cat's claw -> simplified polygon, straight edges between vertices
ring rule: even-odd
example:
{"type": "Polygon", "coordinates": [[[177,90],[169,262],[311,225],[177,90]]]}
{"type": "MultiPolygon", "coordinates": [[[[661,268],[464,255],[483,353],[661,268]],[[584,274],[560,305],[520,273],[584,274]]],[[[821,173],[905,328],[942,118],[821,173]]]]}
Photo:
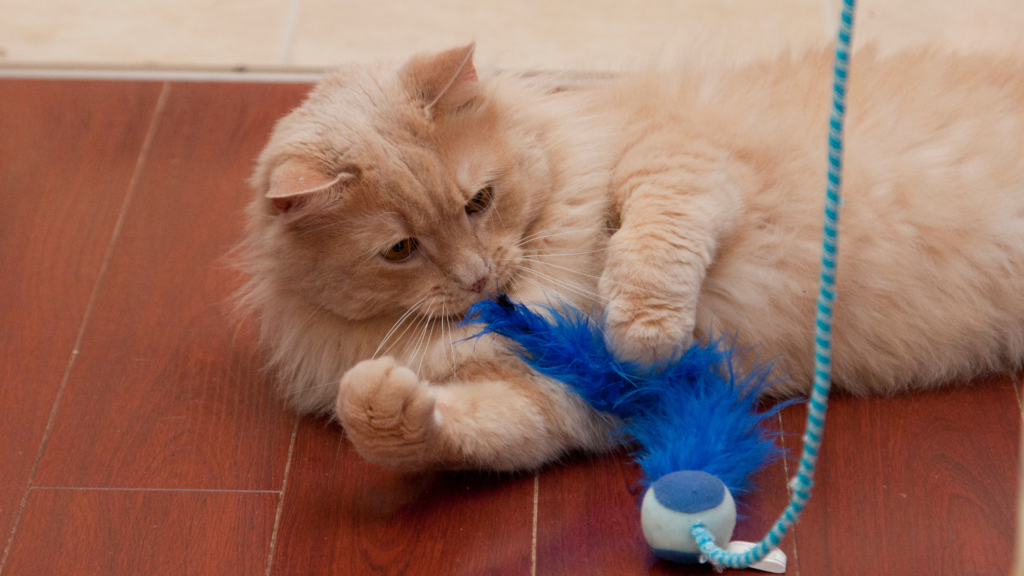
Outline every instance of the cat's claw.
{"type": "Polygon", "coordinates": [[[420,380],[416,373],[398,363],[391,357],[362,361],[348,371],[341,379],[336,413],[358,453],[370,462],[398,471],[413,471],[426,468],[435,462],[433,445],[440,419],[435,406],[437,400],[426,382],[420,380]]]}

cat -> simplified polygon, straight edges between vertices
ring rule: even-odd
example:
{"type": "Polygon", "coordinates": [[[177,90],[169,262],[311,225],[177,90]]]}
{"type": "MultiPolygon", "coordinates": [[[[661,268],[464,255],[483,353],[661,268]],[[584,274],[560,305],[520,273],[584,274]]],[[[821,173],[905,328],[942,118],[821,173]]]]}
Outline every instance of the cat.
{"type": "MultiPolygon", "coordinates": [[[[780,380],[771,393],[782,396],[806,392],[810,386],[832,69],[830,50],[731,67],[681,65],[670,73],[630,73],[583,88],[554,87],[549,78],[495,72],[479,77],[470,45],[397,63],[347,64],[324,78],[299,107],[279,122],[258,160],[243,252],[250,279],[238,297],[257,319],[269,360],[291,405],[301,412],[333,413],[363,458],[398,471],[442,468],[531,469],[574,451],[610,451],[615,419],[592,410],[558,384],[532,373],[492,337],[473,339],[476,329],[459,323],[470,304],[501,292],[532,305],[558,300],[604,314],[604,335],[618,357],[649,362],[669,358],[696,338],[732,333],[776,362],[780,380]]],[[[1020,365],[1024,352],[1024,60],[1016,56],[957,56],[927,49],[882,57],[867,48],[852,57],[835,323],[834,386],[855,394],[905,392],[1020,365]]]]}

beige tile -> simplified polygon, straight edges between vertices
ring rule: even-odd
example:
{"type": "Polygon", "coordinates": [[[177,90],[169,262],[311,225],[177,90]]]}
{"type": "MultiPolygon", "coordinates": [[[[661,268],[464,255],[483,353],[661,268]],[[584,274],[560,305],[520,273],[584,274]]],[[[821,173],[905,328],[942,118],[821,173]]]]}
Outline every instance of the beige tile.
{"type": "Polygon", "coordinates": [[[47,63],[209,65],[276,64],[290,0],[0,0],[0,50],[4,53],[0,62],[47,63]]]}
{"type": "Polygon", "coordinates": [[[418,51],[439,49],[477,39],[479,62],[495,66],[521,68],[609,69],[651,65],[695,46],[714,55],[747,57],[775,52],[787,46],[802,48],[824,42],[826,18],[821,0],[442,0],[430,2],[407,2],[372,0],[304,0],[292,53],[292,62],[301,65],[330,65],[347,60],[405,56],[418,51]]]}
{"type": "MultiPolygon", "coordinates": [[[[1019,49],[1024,31],[1024,0],[858,0],[855,45],[862,46],[874,43],[886,52],[926,44],[943,46],[962,51],[1019,49]]],[[[837,24],[841,0],[825,0],[831,27],[837,24]]]]}
{"type": "MultiPolygon", "coordinates": [[[[403,58],[416,51],[440,49],[477,39],[479,64],[513,68],[617,69],[668,63],[684,53],[746,58],[770,55],[786,47],[799,50],[831,41],[841,0],[220,0],[0,0],[0,62],[118,65],[249,66],[273,65],[328,66],[345,61],[390,57],[403,58]],[[299,23],[289,32],[289,15],[298,7],[299,23]]],[[[936,41],[963,50],[1018,47],[1024,26],[1024,0],[859,0],[856,45],[874,41],[886,50],[936,41]]]]}

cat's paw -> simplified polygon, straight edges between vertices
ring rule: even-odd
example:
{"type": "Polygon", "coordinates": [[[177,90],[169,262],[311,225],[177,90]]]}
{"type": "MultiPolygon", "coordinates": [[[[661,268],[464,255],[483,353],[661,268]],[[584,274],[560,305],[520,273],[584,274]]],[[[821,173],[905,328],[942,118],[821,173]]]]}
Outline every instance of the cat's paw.
{"type": "Polygon", "coordinates": [[[693,333],[695,322],[694,314],[677,306],[668,305],[656,298],[624,293],[620,290],[612,290],[619,293],[610,299],[606,309],[604,329],[605,341],[617,359],[651,364],[671,360],[680,356],[694,341],[693,333]]]}
{"type": "Polygon", "coordinates": [[[370,462],[398,471],[413,471],[427,468],[434,463],[433,446],[439,421],[435,408],[436,399],[426,382],[420,380],[414,371],[398,364],[393,358],[385,358],[362,361],[347,372],[341,380],[336,409],[336,413],[358,453],[370,462]]]}

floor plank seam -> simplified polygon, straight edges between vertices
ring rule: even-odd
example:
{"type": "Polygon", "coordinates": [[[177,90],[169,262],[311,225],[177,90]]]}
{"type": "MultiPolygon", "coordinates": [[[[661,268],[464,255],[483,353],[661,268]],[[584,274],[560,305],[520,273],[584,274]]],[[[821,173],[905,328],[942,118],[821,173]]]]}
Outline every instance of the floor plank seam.
{"type": "Polygon", "coordinates": [[[86,487],[32,486],[29,490],[46,490],[85,491],[135,492],[176,492],[199,493],[229,493],[252,494],[280,494],[280,490],[243,490],[221,489],[200,489],[178,488],[134,488],[112,487],[86,487]]]}
{"type": "MultiPolygon", "coordinates": [[[[782,414],[780,411],[777,416],[779,428],[783,432],[779,437],[782,444],[783,454],[782,461],[784,472],[784,478],[788,500],[792,500],[792,488],[790,484],[790,476],[786,454],[786,444],[782,414]]],[[[792,526],[793,560],[792,565],[795,566],[796,576],[800,576],[797,533],[798,525],[792,526]]]]}
{"type": "Polygon", "coordinates": [[[297,414],[293,419],[293,428],[286,460],[281,489],[279,492],[279,499],[272,531],[270,546],[268,554],[265,576],[270,576],[273,564],[273,560],[279,531],[280,522],[282,515],[288,480],[296,441],[299,422],[297,414]]]}
{"type": "Polygon", "coordinates": [[[537,562],[537,551],[539,492],[539,479],[540,471],[534,473],[534,485],[532,509],[532,527],[531,550],[531,576],[536,576],[537,562]]]}
{"type": "Polygon", "coordinates": [[[168,97],[170,85],[165,82],[156,103],[128,185],[127,191],[124,198],[102,262],[85,308],[75,342],[59,387],[35,458],[29,476],[3,555],[0,559],[0,574],[3,574],[32,486],[40,462],[50,436],[64,391],[78,355],[81,342],[103,279],[122,229],[125,218],[155,134],[157,125],[168,97]]]}

